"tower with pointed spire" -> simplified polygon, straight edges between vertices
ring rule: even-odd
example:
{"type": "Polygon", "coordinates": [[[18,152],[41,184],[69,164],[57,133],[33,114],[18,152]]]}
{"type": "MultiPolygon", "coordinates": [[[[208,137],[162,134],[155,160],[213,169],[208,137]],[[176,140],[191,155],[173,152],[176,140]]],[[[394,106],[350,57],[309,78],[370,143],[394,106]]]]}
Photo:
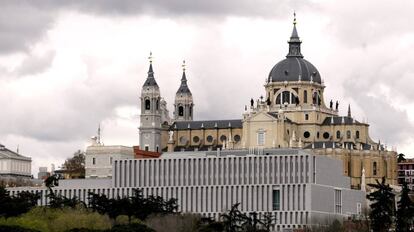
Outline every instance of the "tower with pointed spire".
{"type": "Polygon", "coordinates": [[[193,119],[193,114],[194,106],[192,94],[188,86],[187,82],[186,73],[185,74],[186,68],[185,62],[184,60],[182,66],[183,70],[180,87],[179,88],[176,93],[174,107],[174,120],[177,121],[192,121],[193,119]]]}
{"type": "Polygon", "coordinates": [[[149,60],[150,65],[149,66],[148,75],[142,87],[141,96],[141,109],[140,122],[139,133],[140,145],[141,149],[148,151],[161,152],[161,132],[162,128],[161,123],[161,118],[162,112],[160,106],[161,99],[160,90],[158,85],[154,77],[154,73],[152,63],[152,53],[150,53],[149,60]]]}

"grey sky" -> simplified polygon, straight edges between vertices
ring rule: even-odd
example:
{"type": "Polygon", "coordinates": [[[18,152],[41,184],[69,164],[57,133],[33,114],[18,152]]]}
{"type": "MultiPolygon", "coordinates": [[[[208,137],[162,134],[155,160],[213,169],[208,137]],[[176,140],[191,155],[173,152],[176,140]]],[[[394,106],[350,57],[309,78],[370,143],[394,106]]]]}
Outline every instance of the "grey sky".
{"type": "Polygon", "coordinates": [[[22,153],[33,157],[35,169],[42,165],[59,164],[76,150],[84,148],[90,136],[94,135],[99,122],[104,126],[104,141],[111,144],[138,145],[138,99],[140,88],[145,80],[148,63],[146,59],[150,50],[154,52],[155,77],[170,108],[181,76],[180,64],[183,58],[187,60],[189,85],[194,96],[196,119],[240,118],[244,107],[251,97],[257,98],[264,93],[263,83],[272,67],[287,54],[287,40],[291,31],[293,9],[298,13],[298,31],[303,43],[303,55],[318,68],[326,84],[325,100],[339,99],[343,115],[349,102],[358,120],[368,119],[372,138],[395,146],[408,155],[413,155],[414,93],[411,89],[414,84],[414,57],[409,54],[414,48],[413,3],[404,0],[390,1],[273,1],[266,0],[192,1],[188,0],[166,1],[53,1],[0,1],[0,103],[2,110],[0,118],[0,142],[13,149],[19,143],[22,153]]]}

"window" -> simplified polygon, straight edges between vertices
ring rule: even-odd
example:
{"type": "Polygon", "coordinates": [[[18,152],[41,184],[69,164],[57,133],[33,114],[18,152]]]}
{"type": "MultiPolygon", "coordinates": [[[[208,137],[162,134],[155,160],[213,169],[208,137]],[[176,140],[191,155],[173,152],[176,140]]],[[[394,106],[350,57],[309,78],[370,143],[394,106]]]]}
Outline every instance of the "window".
{"type": "Polygon", "coordinates": [[[156,152],[159,152],[159,146],[157,144],[156,148],[156,152]]]}
{"type": "Polygon", "coordinates": [[[347,139],[351,139],[351,131],[348,130],[347,133],[347,139]]]}
{"type": "Polygon", "coordinates": [[[317,137],[319,140],[320,135],[319,131],[318,133],[317,131],[317,137]]]}
{"type": "Polygon", "coordinates": [[[264,145],[265,139],[265,132],[263,131],[259,131],[257,134],[257,144],[260,145],[264,145]]]}
{"type": "Polygon", "coordinates": [[[145,147],[145,151],[149,151],[149,146],[147,144],[145,147]]]}
{"type": "Polygon", "coordinates": [[[273,198],[272,207],[273,210],[280,210],[280,190],[273,190],[273,195],[272,193],[273,198]]]}
{"type": "Polygon", "coordinates": [[[237,142],[239,142],[241,139],[240,135],[235,135],[234,137],[234,141],[237,142]]]}
{"type": "Polygon", "coordinates": [[[184,107],[183,106],[179,106],[178,109],[178,115],[180,116],[184,116],[184,107]]]}
{"type": "Polygon", "coordinates": [[[292,92],[288,91],[284,91],[278,95],[276,99],[276,104],[294,104],[298,103],[298,99],[296,95],[292,92]]]}
{"type": "Polygon", "coordinates": [[[373,162],[373,175],[376,176],[377,174],[377,162],[373,162]]]}
{"type": "Polygon", "coordinates": [[[193,109],[192,106],[190,106],[189,111],[189,116],[192,117],[192,113],[193,109]]]}
{"type": "Polygon", "coordinates": [[[222,142],[226,141],[227,139],[228,138],[224,135],[221,135],[220,140],[222,142]]]}
{"type": "Polygon", "coordinates": [[[150,101],[151,100],[147,99],[145,101],[145,110],[150,110],[150,101]]]}
{"type": "Polygon", "coordinates": [[[339,139],[341,138],[341,134],[340,131],[337,131],[336,134],[336,138],[339,139]]]}
{"type": "Polygon", "coordinates": [[[208,137],[207,135],[207,140],[210,144],[213,140],[213,137],[210,135],[208,137]]]}
{"type": "Polygon", "coordinates": [[[309,114],[305,114],[305,120],[309,120],[309,114]]]}
{"type": "Polygon", "coordinates": [[[359,139],[360,138],[360,134],[359,131],[356,131],[356,139],[359,139]]]}
{"type": "Polygon", "coordinates": [[[95,165],[96,163],[96,158],[92,158],[92,164],[95,165]]]}
{"type": "Polygon", "coordinates": [[[156,110],[159,110],[159,100],[157,98],[156,105],[156,110]]]}
{"type": "Polygon", "coordinates": [[[335,197],[334,195],[335,201],[335,213],[338,214],[342,214],[342,191],[338,189],[335,189],[334,191],[335,197]]]}
{"type": "Polygon", "coordinates": [[[310,136],[310,132],[306,131],[305,131],[303,136],[305,137],[303,138],[309,138],[310,136]]]}
{"type": "Polygon", "coordinates": [[[361,215],[362,213],[362,204],[358,202],[357,205],[357,215],[361,215]]]}
{"type": "Polygon", "coordinates": [[[323,138],[326,139],[330,138],[329,137],[329,133],[328,132],[324,132],[323,134],[323,138]]]}
{"type": "Polygon", "coordinates": [[[179,141],[181,144],[185,144],[187,141],[186,137],[185,136],[181,136],[179,139],[179,141]]]}
{"type": "Polygon", "coordinates": [[[200,140],[198,136],[194,136],[193,138],[193,142],[196,143],[198,143],[200,140]]]}
{"type": "Polygon", "coordinates": [[[304,90],[304,94],[303,92],[304,96],[304,103],[307,103],[307,90],[304,90]]]}

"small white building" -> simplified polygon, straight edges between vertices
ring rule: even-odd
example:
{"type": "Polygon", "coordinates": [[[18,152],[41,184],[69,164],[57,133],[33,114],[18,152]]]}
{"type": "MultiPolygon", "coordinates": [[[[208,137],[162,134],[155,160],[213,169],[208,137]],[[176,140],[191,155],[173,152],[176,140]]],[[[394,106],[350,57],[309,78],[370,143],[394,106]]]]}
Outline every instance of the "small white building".
{"type": "Polygon", "coordinates": [[[123,159],[134,159],[134,152],[132,147],[117,145],[106,146],[98,142],[93,137],[92,146],[87,147],[85,157],[85,178],[112,178],[112,164],[114,160],[123,159]]]}
{"type": "Polygon", "coordinates": [[[32,158],[23,156],[6,148],[4,145],[0,144],[0,177],[11,178],[16,178],[20,177],[29,178],[31,177],[31,159],[32,158]]]}

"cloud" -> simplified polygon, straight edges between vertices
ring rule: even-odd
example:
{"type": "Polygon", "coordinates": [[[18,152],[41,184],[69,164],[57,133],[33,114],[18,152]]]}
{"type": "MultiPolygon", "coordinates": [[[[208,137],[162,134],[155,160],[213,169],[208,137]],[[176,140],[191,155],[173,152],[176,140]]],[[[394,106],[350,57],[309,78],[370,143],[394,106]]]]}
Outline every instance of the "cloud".
{"type": "Polygon", "coordinates": [[[266,0],[255,1],[245,0],[213,0],[209,1],[197,0],[192,1],[184,0],[144,0],[140,1],[130,0],[123,1],[113,0],[93,0],[89,1],[75,0],[62,1],[48,0],[40,1],[4,0],[0,9],[0,54],[7,54],[17,52],[26,52],[45,35],[45,32],[52,28],[59,16],[61,12],[76,11],[86,14],[94,14],[106,17],[134,17],[142,15],[151,15],[157,17],[173,18],[189,16],[193,17],[196,16],[207,17],[211,20],[216,20],[220,18],[232,16],[279,18],[291,17],[292,9],[301,10],[318,8],[316,4],[312,4],[307,1],[301,0],[293,0],[295,1],[284,0],[275,2],[266,0]]]}
{"type": "Polygon", "coordinates": [[[16,52],[25,52],[30,49],[31,46],[43,37],[48,28],[52,25],[55,12],[51,11],[44,11],[34,5],[24,3],[17,1],[7,1],[2,3],[0,10],[0,54],[6,54],[16,52]]]}
{"type": "Polygon", "coordinates": [[[14,71],[13,74],[19,77],[22,77],[28,75],[33,75],[44,72],[46,69],[50,67],[53,60],[55,56],[55,51],[47,51],[43,53],[45,54],[33,54],[26,57],[14,71]]]}

